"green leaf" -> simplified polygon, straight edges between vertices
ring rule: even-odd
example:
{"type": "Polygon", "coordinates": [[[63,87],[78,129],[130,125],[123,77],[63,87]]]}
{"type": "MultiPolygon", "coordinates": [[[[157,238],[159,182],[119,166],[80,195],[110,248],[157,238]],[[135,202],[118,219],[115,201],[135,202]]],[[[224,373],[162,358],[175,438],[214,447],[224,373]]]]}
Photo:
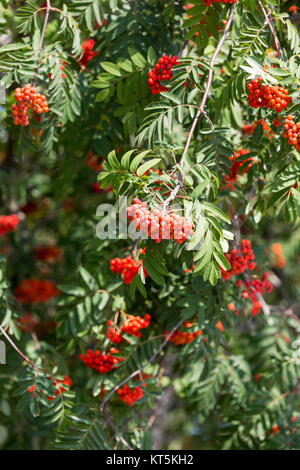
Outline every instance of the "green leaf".
{"type": "Polygon", "coordinates": [[[158,163],[161,161],[161,158],[154,158],[150,160],[141,165],[138,169],[136,173],[137,173],[137,176],[141,177],[141,176],[151,168],[152,168],[158,163]]]}
{"type": "Polygon", "coordinates": [[[175,95],[173,93],[164,91],[165,92],[161,92],[160,95],[162,95],[162,96],[167,98],[179,105],[181,104],[181,102],[179,98],[175,95]]]}
{"type": "Polygon", "coordinates": [[[135,65],[141,68],[146,68],[147,66],[147,62],[142,55],[136,49],[129,47],[128,50],[130,58],[135,65]]]}
{"type": "Polygon", "coordinates": [[[80,274],[87,286],[92,290],[96,289],[98,285],[97,281],[94,278],[83,266],[80,266],[79,269],[80,274]]]}
{"type": "Polygon", "coordinates": [[[132,149],[124,154],[121,160],[121,168],[127,170],[129,170],[130,166],[130,160],[131,156],[136,150],[137,149],[132,149]]]}
{"type": "Polygon", "coordinates": [[[147,57],[148,61],[150,65],[154,66],[157,61],[157,57],[153,47],[151,45],[148,50],[147,57]]]}
{"type": "Polygon", "coordinates": [[[216,206],[208,202],[202,202],[201,205],[202,206],[204,210],[206,210],[211,213],[216,215],[217,216],[222,220],[230,224],[231,223],[229,217],[220,209],[216,206]]]}
{"type": "Polygon", "coordinates": [[[137,169],[138,167],[140,162],[141,162],[143,158],[151,152],[151,150],[147,150],[138,154],[132,161],[130,165],[130,170],[133,174],[137,169]]]}
{"type": "Polygon", "coordinates": [[[222,254],[214,251],[213,254],[214,257],[218,263],[222,268],[222,269],[226,271],[231,269],[231,266],[226,257],[222,254]]]}
{"type": "Polygon", "coordinates": [[[115,76],[119,77],[123,76],[122,75],[117,65],[113,63],[109,62],[101,62],[101,65],[104,70],[115,76]]]}

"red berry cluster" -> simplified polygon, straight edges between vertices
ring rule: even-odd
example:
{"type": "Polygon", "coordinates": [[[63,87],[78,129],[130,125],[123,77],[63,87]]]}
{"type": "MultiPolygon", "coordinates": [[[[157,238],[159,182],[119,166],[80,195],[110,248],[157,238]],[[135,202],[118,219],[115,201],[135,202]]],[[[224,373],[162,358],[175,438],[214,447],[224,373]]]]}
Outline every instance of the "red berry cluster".
{"type": "Polygon", "coordinates": [[[285,131],[283,135],[284,137],[288,139],[288,143],[293,146],[299,151],[300,151],[300,122],[295,123],[294,118],[292,115],[288,115],[285,119],[284,126],[283,126],[285,131]]]}
{"type": "Polygon", "coordinates": [[[229,158],[232,163],[232,165],[229,172],[224,178],[227,186],[231,189],[233,189],[233,187],[232,183],[236,182],[239,172],[240,174],[244,173],[247,173],[255,160],[252,158],[245,158],[245,160],[241,161],[237,161],[237,158],[241,156],[241,155],[245,155],[249,153],[249,151],[242,149],[236,152],[235,152],[233,156],[229,158]],[[249,162],[249,165],[245,167],[241,170],[241,167],[246,161],[249,162]]]}
{"type": "Polygon", "coordinates": [[[123,338],[120,330],[118,330],[112,327],[112,321],[108,319],[107,324],[109,327],[105,334],[105,335],[112,343],[119,344],[122,342],[123,338]]]}
{"type": "Polygon", "coordinates": [[[29,124],[29,119],[27,114],[28,110],[32,109],[32,113],[37,114],[45,113],[49,111],[48,103],[47,103],[45,95],[38,93],[35,88],[29,84],[27,84],[22,88],[16,88],[14,95],[17,101],[16,105],[12,105],[12,115],[14,120],[14,124],[17,125],[25,126],[29,124]]]}
{"type": "Polygon", "coordinates": [[[16,214],[11,214],[13,215],[4,215],[0,216],[0,236],[5,234],[11,232],[15,231],[19,223],[19,220],[16,214]]]}
{"type": "MultiPolygon", "coordinates": [[[[134,276],[137,274],[140,267],[143,263],[141,259],[138,263],[130,256],[126,256],[128,257],[122,259],[118,257],[110,260],[110,268],[113,273],[120,274],[123,278],[124,284],[130,284],[134,276]]],[[[143,267],[145,278],[148,274],[143,267]]]]}
{"type": "Polygon", "coordinates": [[[176,56],[171,57],[165,54],[164,54],[158,61],[152,70],[148,74],[148,83],[151,90],[152,94],[157,94],[163,91],[167,91],[169,89],[161,84],[162,81],[168,81],[173,77],[172,68],[174,65],[178,65],[178,57],[176,56]]]}
{"type": "Polygon", "coordinates": [[[285,109],[292,100],[288,95],[288,90],[282,87],[275,85],[277,86],[262,85],[262,80],[260,76],[256,79],[247,84],[247,88],[249,93],[248,98],[249,105],[255,108],[262,107],[275,110],[276,112],[280,112],[285,109]]]}
{"type": "Polygon", "coordinates": [[[144,319],[138,315],[137,316],[129,315],[127,317],[128,319],[122,324],[120,329],[118,330],[112,327],[113,324],[111,320],[106,321],[109,328],[105,334],[108,339],[112,342],[118,344],[123,340],[122,333],[130,334],[139,338],[141,337],[141,332],[138,330],[149,327],[151,317],[149,314],[145,314],[144,319]]]}
{"type": "Polygon", "coordinates": [[[49,262],[54,262],[58,260],[61,255],[61,249],[60,247],[52,246],[36,246],[34,249],[34,254],[36,259],[40,261],[49,262]]]}
{"type": "MultiPolygon", "coordinates": [[[[188,344],[195,340],[202,332],[202,330],[198,330],[193,332],[183,332],[179,330],[176,330],[171,336],[168,341],[172,342],[175,346],[183,345],[184,344],[188,344]]],[[[189,328],[193,326],[193,324],[188,322],[184,322],[183,326],[186,328],[189,328]]],[[[168,330],[164,332],[164,337],[166,338],[168,334],[168,330]]]]}
{"type": "Polygon", "coordinates": [[[128,385],[125,384],[125,385],[117,390],[117,394],[118,394],[120,400],[129,406],[133,406],[135,402],[141,399],[144,395],[144,394],[140,386],[136,387],[135,386],[132,390],[128,385]]]}
{"type": "Polygon", "coordinates": [[[136,316],[130,315],[129,314],[128,319],[121,327],[121,331],[124,333],[130,334],[137,337],[141,337],[141,332],[138,330],[149,327],[151,316],[147,313],[144,317],[144,319],[138,315],[136,316]]]}
{"type": "Polygon", "coordinates": [[[250,279],[252,280],[244,279],[244,283],[246,288],[247,289],[242,292],[242,297],[246,298],[248,294],[250,297],[256,293],[262,293],[262,294],[271,292],[273,288],[273,285],[269,282],[267,278],[269,274],[270,273],[264,272],[261,279],[256,278],[250,279]]]}
{"type": "Polygon", "coordinates": [[[221,268],[222,278],[227,281],[231,276],[234,276],[244,272],[246,270],[253,270],[255,266],[255,262],[254,261],[255,257],[251,247],[251,242],[246,239],[242,239],[241,244],[240,251],[236,248],[229,253],[224,254],[231,266],[231,270],[225,271],[221,268]]]}
{"type": "Polygon", "coordinates": [[[159,243],[163,239],[173,239],[176,243],[181,244],[194,234],[193,228],[192,224],[182,217],[171,212],[167,212],[156,209],[152,211],[148,209],[146,204],[138,199],[134,199],[132,205],[127,208],[127,216],[131,222],[133,222],[135,229],[144,232],[149,237],[159,243]]]}
{"type": "Polygon", "coordinates": [[[235,283],[239,289],[244,284],[245,288],[242,292],[242,297],[245,299],[249,298],[252,303],[252,307],[250,311],[250,315],[253,316],[257,315],[261,309],[261,304],[258,299],[256,294],[258,293],[263,294],[271,292],[274,286],[269,282],[267,278],[269,273],[265,272],[260,279],[256,278],[248,279],[244,279],[243,281],[239,280],[235,283]]]}
{"type": "Polygon", "coordinates": [[[17,299],[22,303],[29,303],[33,304],[41,302],[45,302],[50,299],[57,296],[60,292],[52,281],[44,280],[32,279],[28,279],[20,282],[18,286],[14,289],[14,293],[17,299]]]}
{"type": "Polygon", "coordinates": [[[119,351],[112,347],[108,354],[104,354],[97,350],[94,353],[91,349],[87,350],[86,354],[81,354],[79,358],[83,361],[87,368],[91,368],[94,369],[101,374],[109,372],[116,367],[119,362],[123,360],[122,358],[117,358],[112,355],[119,351]]]}
{"type": "Polygon", "coordinates": [[[94,45],[95,45],[95,41],[92,39],[88,39],[84,41],[81,46],[84,52],[79,62],[82,66],[86,67],[90,60],[95,56],[99,54],[99,52],[97,51],[93,51],[94,45]]]}

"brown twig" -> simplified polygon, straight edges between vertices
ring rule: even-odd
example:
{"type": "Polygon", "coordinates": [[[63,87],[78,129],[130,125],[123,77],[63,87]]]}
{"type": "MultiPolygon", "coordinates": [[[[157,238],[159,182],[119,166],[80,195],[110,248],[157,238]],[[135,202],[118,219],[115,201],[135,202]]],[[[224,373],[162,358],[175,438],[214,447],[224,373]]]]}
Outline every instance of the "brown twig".
{"type": "Polygon", "coordinates": [[[0,324],[0,331],[15,350],[22,358],[24,360],[34,368],[35,370],[39,371],[42,370],[38,368],[28,357],[23,354],[10,337],[6,332],[2,326],[0,324]]]}
{"type": "Polygon", "coordinates": [[[51,5],[50,0],[47,0],[46,3],[46,7],[44,7],[46,11],[45,13],[45,17],[41,34],[39,45],[39,47],[36,52],[37,65],[36,66],[34,75],[32,83],[35,85],[37,76],[38,69],[39,67],[38,62],[38,58],[42,49],[45,35],[46,28],[48,23],[49,17],[50,12],[52,9],[51,5]]]}
{"type": "Polygon", "coordinates": [[[184,318],[183,318],[176,324],[168,334],[165,339],[161,345],[155,352],[146,362],[145,364],[133,372],[127,377],[123,380],[111,390],[103,401],[99,410],[103,412],[106,405],[110,398],[114,393],[131,379],[141,372],[142,372],[144,368],[152,362],[159,354],[163,349],[168,342],[173,333],[180,327],[184,320],[184,318]]]}
{"type": "Polygon", "coordinates": [[[279,59],[283,58],[282,57],[282,51],[280,43],[275,29],[273,25],[272,21],[269,16],[266,10],[263,5],[262,6],[261,0],[257,0],[260,8],[265,18],[265,23],[268,24],[270,30],[273,36],[274,41],[278,56],[279,59]]]}
{"type": "Polygon", "coordinates": [[[42,49],[44,40],[45,34],[46,29],[49,18],[50,10],[52,9],[51,5],[50,0],[47,0],[46,3],[46,10],[44,22],[41,35],[39,46],[39,48],[37,51],[37,55],[39,55],[42,49]]]}

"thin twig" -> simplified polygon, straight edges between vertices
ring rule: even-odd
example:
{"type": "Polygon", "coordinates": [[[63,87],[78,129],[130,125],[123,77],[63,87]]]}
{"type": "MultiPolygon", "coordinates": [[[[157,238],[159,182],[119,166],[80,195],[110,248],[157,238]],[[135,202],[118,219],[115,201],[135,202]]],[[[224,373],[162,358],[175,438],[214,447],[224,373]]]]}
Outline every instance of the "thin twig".
{"type": "Polygon", "coordinates": [[[213,69],[215,61],[222,47],[233,20],[234,10],[234,3],[231,7],[229,17],[221,38],[212,57],[210,61],[210,69],[208,74],[208,78],[205,91],[200,105],[200,110],[199,117],[201,112],[203,113],[210,89],[212,83],[213,75],[214,70],[213,69]]]}
{"type": "Polygon", "coordinates": [[[38,71],[39,66],[38,63],[38,58],[42,49],[45,35],[46,28],[48,23],[49,17],[50,12],[52,9],[51,5],[50,0],[47,0],[45,9],[46,9],[44,22],[40,39],[38,51],[37,49],[36,53],[36,57],[37,63],[34,74],[33,81],[32,80],[33,85],[35,85],[38,71]]]}
{"type": "Polygon", "coordinates": [[[274,322],[272,318],[269,318],[270,313],[270,308],[269,306],[264,299],[261,293],[260,292],[256,292],[256,296],[261,305],[262,310],[264,314],[267,318],[266,319],[268,325],[271,326],[275,323],[274,322]]]}
{"type": "Polygon", "coordinates": [[[180,58],[183,52],[189,41],[187,40],[186,40],[180,49],[179,53],[178,53],[177,57],[180,58]]]}
{"type": "Polygon", "coordinates": [[[50,10],[52,9],[51,5],[50,0],[47,0],[46,3],[46,10],[44,22],[40,40],[39,48],[37,51],[37,56],[39,55],[42,49],[44,40],[45,34],[46,29],[49,18],[50,10]]]}
{"type": "Polygon", "coordinates": [[[184,320],[184,318],[183,318],[176,324],[168,334],[165,339],[161,345],[157,350],[148,360],[145,364],[133,372],[126,378],[117,385],[109,392],[104,400],[101,405],[100,410],[102,413],[104,409],[111,396],[120,388],[139,373],[156,358],[168,342],[173,333],[180,327],[184,320]]]}
{"type": "Polygon", "coordinates": [[[35,370],[39,371],[42,370],[38,368],[28,357],[23,354],[10,337],[6,332],[2,326],[0,324],[0,330],[7,340],[15,350],[23,359],[24,360],[34,368],[35,370]]]}
{"type": "Polygon", "coordinates": [[[292,318],[299,323],[300,323],[300,318],[295,314],[293,310],[293,306],[287,307],[288,308],[272,305],[270,305],[268,306],[271,311],[278,312],[285,316],[286,317],[290,317],[292,318]]]}
{"type": "MultiPolygon", "coordinates": [[[[234,5],[231,5],[229,17],[225,28],[223,32],[222,36],[210,61],[210,69],[208,74],[208,78],[206,86],[201,102],[200,106],[198,109],[190,129],[187,139],[179,165],[182,166],[183,160],[188,151],[194,131],[199,119],[202,113],[211,125],[211,122],[206,113],[204,109],[209,93],[212,82],[214,70],[213,69],[216,59],[221,49],[231,25],[233,20],[234,9],[234,5]]],[[[164,205],[164,209],[176,196],[181,186],[181,172],[178,179],[178,183],[167,200],[165,201],[164,205]]]]}
{"type": "Polygon", "coordinates": [[[269,16],[266,10],[263,5],[262,6],[261,0],[258,0],[258,3],[261,10],[265,18],[265,23],[268,24],[270,30],[273,36],[274,41],[278,56],[279,59],[283,58],[282,57],[282,51],[280,43],[275,29],[273,25],[272,21],[269,16]]]}

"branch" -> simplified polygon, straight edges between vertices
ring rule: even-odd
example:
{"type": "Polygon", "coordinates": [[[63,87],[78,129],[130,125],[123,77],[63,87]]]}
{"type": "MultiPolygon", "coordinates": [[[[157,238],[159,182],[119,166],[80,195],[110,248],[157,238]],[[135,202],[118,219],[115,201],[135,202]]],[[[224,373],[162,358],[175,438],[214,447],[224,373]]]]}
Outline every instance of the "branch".
{"type": "Polygon", "coordinates": [[[186,40],[180,49],[179,53],[178,53],[177,57],[180,58],[183,52],[189,41],[187,40],[186,40]]]}
{"type": "Polygon", "coordinates": [[[266,321],[269,326],[271,326],[275,323],[274,322],[272,318],[269,318],[270,312],[270,308],[269,306],[264,299],[261,293],[260,292],[256,292],[256,294],[255,294],[261,305],[262,309],[263,312],[266,317],[266,321]]]}
{"type": "Polygon", "coordinates": [[[38,61],[38,57],[42,49],[45,35],[46,28],[48,23],[50,11],[52,10],[52,6],[51,5],[50,0],[47,0],[46,3],[46,7],[42,8],[46,10],[45,15],[42,31],[40,39],[39,47],[37,51],[36,52],[36,56],[37,64],[35,68],[35,71],[33,81],[33,85],[35,85],[37,76],[38,68],[39,68],[38,61]]]}
{"type": "Polygon", "coordinates": [[[263,5],[262,6],[261,0],[258,0],[258,3],[263,14],[265,18],[265,24],[268,24],[270,30],[273,36],[274,41],[278,56],[279,59],[283,58],[282,57],[282,51],[281,47],[276,31],[270,18],[266,10],[263,5]]]}
{"type": "MultiPolygon", "coordinates": [[[[234,3],[231,7],[229,17],[221,38],[212,57],[210,61],[210,67],[211,67],[209,71],[207,85],[206,83],[206,88],[202,99],[198,113],[198,118],[196,114],[195,120],[199,118],[200,114],[204,112],[204,107],[206,103],[211,85],[212,83],[213,73],[213,69],[215,62],[216,59],[221,49],[226,38],[228,32],[233,21],[234,9],[234,3]]],[[[193,131],[197,122],[196,120],[196,122],[193,129],[193,131]]]]}
{"type": "MultiPolygon", "coordinates": [[[[204,110],[205,105],[207,100],[213,77],[213,68],[217,57],[221,49],[231,25],[233,20],[234,8],[233,4],[230,9],[229,19],[223,32],[222,36],[210,61],[210,69],[208,74],[208,78],[206,86],[202,100],[194,119],[188,135],[187,139],[179,165],[182,165],[183,160],[188,151],[194,131],[198,121],[201,114],[203,114],[210,124],[211,126],[211,122],[204,110]]],[[[180,187],[181,173],[178,179],[178,183],[167,200],[164,203],[164,210],[169,203],[175,198],[178,191],[180,187]]]]}
{"type": "Polygon", "coordinates": [[[293,310],[293,305],[286,308],[284,307],[283,307],[271,305],[268,306],[270,310],[276,312],[276,313],[280,313],[286,317],[290,317],[292,318],[299,323],[300,323],[300,319],[295,313],[293,310]]]}
{"type": "Polygon", "coordinates": [[[15,350],[23,359],[24,360],[34,368],[35,370],[39,371],[42,370],[38,368],[28,357],[23,354],[10,337],[6,332],[2,326],[0,324],[0,330],[7,340],[15,350]]]}
{"type": "Polygon", "coordinates": [[[113,388],[108,394],[101,405],[100,410],[101,411],[103,412],[106,405],[110,398],[114,393],[131,379],[141,372],[142,372],[144,368],[152,362],[159,354],[168,342],[173,333],[180,327],[184,320],[185,319],[181,319],[172,329],[168,334],[165,339],[164,341],[154,354],[148,359],[145,364],[133,372],[126,378],[113,388]]]}
{"type": "Polygon", "coordinates": [[[37,51],[37,56],[39,55],[42,49],[44,40],[45,33],[47,25],[49,18],[49,14],[52,9],[51,5],[50,0],[47,0],[46,3],[46,10],[44,22],[40,40],[39,48],[37,51]]]}

